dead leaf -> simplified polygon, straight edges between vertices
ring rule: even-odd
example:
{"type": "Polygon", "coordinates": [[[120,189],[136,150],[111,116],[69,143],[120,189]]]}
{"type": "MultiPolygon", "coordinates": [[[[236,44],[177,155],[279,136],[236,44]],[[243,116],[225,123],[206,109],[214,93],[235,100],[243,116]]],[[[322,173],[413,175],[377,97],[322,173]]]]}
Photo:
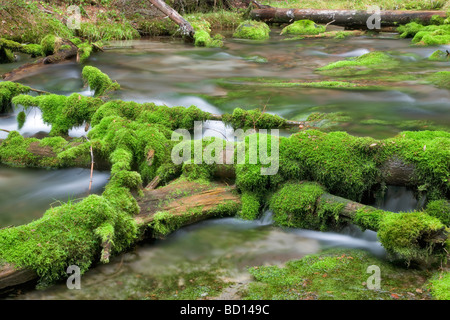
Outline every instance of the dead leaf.
{"type": "Polygon", "coordinates": [[[418,293],[423,293],[423,291],[421,289],[417,288],[416,291],[418,293]]]}
{"type": "Polygon", "coordinates": [[[396,294],[392,293],[391,296],[391,297],[395,299],[399,299],[399,296],[396,294]]]}

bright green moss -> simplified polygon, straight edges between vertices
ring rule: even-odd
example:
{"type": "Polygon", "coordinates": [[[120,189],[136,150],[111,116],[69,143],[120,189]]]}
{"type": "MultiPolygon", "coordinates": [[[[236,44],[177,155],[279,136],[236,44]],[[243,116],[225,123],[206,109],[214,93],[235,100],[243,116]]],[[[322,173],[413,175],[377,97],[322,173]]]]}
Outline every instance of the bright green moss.
{"type": "Polygon", "coordinates": [[[447,272],[438,272],[434,275],[432,279],[429,280],[429,287],[431,291],[432,296],[437,299],[440,300],[450,300],[450,272],[446,271],[447,272]]]}
{"type": "Polygon", "coordinates": [[[409,213],[394,213],[385,215],[379,223],[379,227],[377,235],[384,248],[393,255],[400,257],[408,262],[411,261],[420,261],[431,262],[434,258],[438,257],[440,252],[445,257],[444,247],[442,244],[422,241],[422,239],[432,235],[444,229],[444,225],[436,218],[428,215],[422,212],[411,212],[409,213]],[[434,252],[435,256],[432,255],[434,252]]]}
{"type": "Polygon", "coordinates": [[[400,37],[405,38],[413,38],[411,42],[420,45],[444,45],[450,43],[450,25],[429,25],[425,26],[415,22],[412,22],[405,25],[398,27],[397,31],[400,33],[400,37]]]}
{"type": "Polygon", "coordinates": [[[432,53],[433,54],[428,57],[428,60],[435,61],[448,61],[450,60],[450,56],[446,53],[440,50],[436,50],[436,51],[432,53]]]}
{"type": "Polygon", "coordinates": [[[55,51],[55,46],[58,39],[55,35],[51,34],[48,35],[42,39],[41,44],[42,50],[45,55],[52,55],[55,51]]]}
{"type": "Polygon", "coordinates": [[[28,44],[23,46],[22,52],[29,54],[33,57],[37,57],[45,55],[44,54],[44,52],[42,46],[38,44],[28,44]]]}
{"type": "Polygon", "coordinates": [[[325,226],[321,216],[316,215],[317,202],[320,196],[325,193],[324,189],[319,185],[315,183],[306,182],[304,183],[287,183],[271,197],[269,204],[270,208],[274,213],[274,220],[277,225],[288,227],[302,228],[319,230],[325,226]]]}
{"type": "Polygon", "coordinates": [[[20,95],[13,98],[13,104],[22,105],[27,109],[31,107],[38,107],[42,112],[42,118],[44,122],[51,125],[52,127],[50,134],[54,136],[59,135],[68,135],[68,130],[83,125],[85,121],[89,121],[99,106],[103,103],[100,99],[88,97],[75,93],[67,97],[53,94],[34,97],[27,95],[20,95]]]}
{"type": "Polygon", "coordinates": [[[450,202],[447,200],[437,200],[433,201],[430,201],[427,205],[425,212],[429,215],[433,217],[438,218],[442,223],[448,227],[450,227],[450,202]]]}
{"type": "Polygon", "coordinates": [[[17,131],[13,131],[8,134],[8,138],[4,140],[0,146],[0,162],[8,164],[15,166],[35,166],[38,158],[31,153],[27,150],[32,142],[39,141],[36,139],[26,139],[22,136],[17,131]]]}
{"type": "Polygon", "coordinates": [[[12,99],[16,96],[20,94],[28,93],[30,90],[30,88],[21,84],[13,82],[6,81],[4,82],[0,82],[0,113],[5,112],[10,110],[12,106],[12,99]]]}
{"type": "Polygon", "coordinates": [[[282,30],[281,35],[289,34],[290,35],[316,35],[318,34],[326,31],[326,27],[324,26],[318,25],[313,22],[314,21],[308,20],[298,20],[293,23],[287,26],[282,30]]]}
{"type": "Polygon", "coordinates": [[[240,217],[246,220],[253,220],[257,219],[260,213],[260,208],[261,206],[259,197],[257,194],[249,192],[244,192],[241,196],[242,209],[239,213],[240,217]]]}
{"type": "Polygon", "coordinates": [[[87,66],[83,68],[82,75],[83,78],[87,83],[91,89],[95,91],[95,97],[100,97],[112,91],[119,90],[121,86],[117,83],[112,81],[107,75],[103,73],[97,68],[91,66],[87,66]]]}
{"type": "Polygon", "coordinates": [[[349,73],[356,74],[363,74],[368,73],[374,70],[385,69],[389,69],[398,66],[399,62],[394,58],[383,52],[378,51],[374,51],[355,58],[350,58],[346,60],[338,61],[319,68],[316,70],[318,71],[327,73],[340,74],[340,75],[349,73]]]}
{"type": "Polygon", "coordinates": [[[264,40],[269,39],[270,28],[266,23],[262,22],[254,21],[250,20],[246,20],[239,25],[235,31],[233,35],[234,38],[248,39],[257,40],[264,40]]]}
{"type": "Polygon", "coordinates": [[[93,51],[93,49],[92,45],[88,42],[85,42],[78,45],[80,61],[82,63],[86,61],[90,56],[93,51]]]}
{"type": "Polygon", "coordinates": [[[315,130],[308,130],[293,135],[289,138],[280,137],[280,175],[287,180],[291,179],[316,181],[324,186],[330,193],[359,202],[364,194],[368,193],[375,184],[380,174],[373,156],[370,146],[375,140],[368,138],[353,137],[344,132],[333,132],[328,134],[315,130]]]}
{"type": "Polygon", "coordinates": [[[442,131],[406,131],[399,134],[397,137],[385,140],[385,145],[380,155],[382,159],[387,159],[395,155],[406,163],[413,164],[415,168],[415,176],[413,180],[420,192],[426,192],[428,199],[433,200],[445,198],[450,190],[450,163],[448,160],[450,157],[450,133],[442,131]]]}
{"type": "Polygon", "coordinates": [[[369,230],[376,231],[380,228],[380,223],[388,212],[381,210],[377,210],[373,208],[369,207],[365,207],[357,210],[353,222],[359,226],[363,230],[369,230]]]}
{"type": "Polygon", "coordinates": [[[111,236],[112,254],[123,250],[136,240],[137,232],[137,227],[134,219],[125,212],[118,209],[103,197],[92,195],[77,204],[69,203],[48,210],[42,218],[24,226],[0,230],[0,256],[1,260],[15,265],[19,267],[27,267],[36,271],[43,281],[52,281],[67,276],[66,270],[69,265],[77,265],[84,272],[98,259],[101,248],[102,237],[105,233],[105,226],[110,225],[111,236]]]}
{"type": "Polygon", "coordinates": [[[18,126],[19,130],[22,128],[26,120],[26,115],[24,111],[22,111],[18,113],[17,118],[18,126]]]}
{"type": "Polygon", "coordinates": [[[242,129],[244,130],[257,128],[262,129],[273,129],[282,128],[286,125],[287,121],[279,116],[263,112],[259,109],[249,110],[247,111],[240,108],[235,108],[232,114],[224,114],[222,117],[222,121],[230,125],[235,129],[242,129]]]}

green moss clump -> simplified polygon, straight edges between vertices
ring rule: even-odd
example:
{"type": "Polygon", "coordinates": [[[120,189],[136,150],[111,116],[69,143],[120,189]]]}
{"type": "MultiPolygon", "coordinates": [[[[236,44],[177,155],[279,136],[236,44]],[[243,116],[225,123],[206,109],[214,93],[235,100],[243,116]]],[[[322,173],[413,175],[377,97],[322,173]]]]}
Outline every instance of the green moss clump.
{"type": "Polygon", "coordinates": [[[286,125],[287,121],[279,116],[263,112],[259,109],[249,110],[247,111],[240,108],[235,108],[232,114],[224,114],[222,117],[222,121],[230,125],[235,129],[242,129],[244,130],[256,128],[263,129],[271,129],[282,128],[286,125]]]}
{"type": "Polygon", "coordinates": [[[97,109],[103,102],[102,100],[95,98],[88,97],[75,93],[68,97],[53,94],[34,97],[27,95],[20,95],[13,98],[13,104],[22,105],[27,109],[31,107],[38,107],[42,112],[42,117],[44,122],[51,125],[52,127],[50,134],[54,136],[59,135],[68,135],[68,130],[83,125],[84,121],[89,121],[97,109]]]}
{"type": "Polygon", "coordinates": [[[376,231],[380,228],[380,224],[384,217],[388,212],[381,210],[374,209],[370,207],[363,207],[365,208],[357,209],[353,222],[357,224],[363,231],[368,229],[369,230],[376,231]]]}
{"type": "Polygon", "coordinates": [[[246,20],[239,25],[235,31],[233,35],[234,38],[248,39],[257,40],[265,40],[269,39],[270,28],[266,23],[262,22],[254,21],[250,20],[246,20]]]}
{"type": "Polygon", "coordinates": [[[78,203],[68,203],[48,210],[42,218],[27,225],[0,230],[0,256],[3,261],[14,264],[18,267],[28,267],[37,272],[43,282],[56,280],[67,276],[66,270],[69,265],[77,265],[84,272],[98,259],[101,248],[101,244],[104,240],[105,231],[109,230],[112,253],[120,252],[136,240],[137,234],[137,227],[133,218],[126,212],[120,210],[103,197],[92,195],[78,203]]]}
{"type": "Polygon", "coordinates": [[[411,212],[409,213],[394,213],[385,215],[379,224],[378,236],[383,246],[390,254],[400,257],[408,262],[413,261],[433,262],[434,258],[439,258],[439,252],[442,256],[440,258],[445,257],[444,245],[440,244],[429,243],[425,244],[421,239],[425,238],[429,235],[433,235],[446,227],[436,218],[430,216],[422,212],[411,212]]]}
{"type": "Polygon", "coordinates": [[[28,149],[31,143],[39,140],[35,139],[26,139],[20,135],[17,131],[11,131],[8,135],[7,139],[4,140],[0,146],[0,162],[13,165],[14,166],[23,166],[28,165],[33,166],[36,162],[36,156],[29,152],[28,149]]]}
{"type": "Polygon", "coordinates": [[[19,131],[23,126],[26,120],[26,115],[24,111],[22,111],[17,115],[18,129],[19,127],[19,131]]]}
{"type": "Polygon", "coordinates": [[[443,131],[406,131],[399,134],[397,137],[385,140],[385,146],[382,151],[381,159],[386,159],[395,155],[406,163],[413,164],[415,168],[415,176],[413,180],[417,187],[417,192],[426,193],[429,200],[436,200],[445,198],[450,190],[450,166],[448,160],[450,156],[450,133],[443,131]]]}
{"type": "Polygon", "coordinates": [[[282,29],[281,35],[287,34],[294,35],[316,35],[318,34],[326,31],[326,27],[324,26],[318,25],[313,22],[314,21],[308,20],[298,20],[282,29]]]}
{"type": "Polygon", "coordinates": [[[23,46],[22,52],[26,53],[31,55],[31,57],[36,57],[43,56],[44,54],[44,52],[42,46],[38,44],[28,44],[23,46]]]}
{"type": "Polygon", "coordinates": [[[440,50],[436,50],[436,51],[432,53],[433,54],[428,57],[428,60],[435,61],[448,61],[450,58],[448,54],[440,50]]]}
{"type": "Polygon", "coordinates": [[[427,205],[425,212],[429,215],[433,217],[438,218],[442,223],[448,227],[450,227],[450,202],[447,200],[433,200],[435,201],[430,201],[427,205]]]}
{"type": "Polygon", "coordinates": [[[271,197],[269,204],[270,208],[274,213],[274,222],[278,225],[282,226],[318,230],[325,230],[327,227],[328,217],[322,217],[316,214],[316,210],[318,205],[318,198],[326,192],[319,184],[307,182],[304,183],[287,183],[271,197]]]}
{"type": "Polygon", "coordinates": [[[41,44],[42,50],[45,55],[52,55],[55,51],[56,41],[57,43],[58,39],[55,35],[52,34],[50,34],[48,35],[42,39],[41,44]]]}
{"type": "Polygon", "coordinates": [[[82,75],[83,79],[87,82],[91,89],[95,91],[95,97],[99,97],[111,91],[119,90],[121,86],[117,83],[112,81],[109,76],[102,72],[97,68],[91,66],[87,66],[83,68],[82,75]]]}
{"type": "Polygon", "coordinates": [[[450,25],[445,24],[441,25],[429,25],[425,26],[416,22],[412,22],[405,25],[398,27],[397,30],[400,34],[400,38],[413,38],[412,43],[419,45],[444,45],[450,43],[450,25]]]}
{"type": "Polygon", "coordinates": [[[8,111],[12,108],[12,99],[16,96],[20,94],[28,93],[30,91],[30,87],[22,85],[18,83],[6,81],[4,82],[0,82],[0,113],[2,113],[8,111]]]}
{"type": "Polygon", "coordinates": [[[254,193],[250,192],[244,192],[241,196],[241,200],[242,206],[241,210],[238,214],[240,217],[246,220],[253,220],[257,219],[260,213],[261,203],[261,202],[258,195],[254,193]]]}
{"type": "Polygon", "coordinates": [[[83,43],[78,45],[80,60],[81,63],[85,62],[90,56],[93,51],[93,48],[91,44],[87,42],[85,42],[83,43]]]}
{"type": "Polygon", "coordinates": [[[374,70],[383,69],[387,69],[392,68],[398,66],[399,62],[394,58],[383,52],[375,51],[376,52],[371,52],[355,58],[350,58],[346,60],[338,61],[317,69],[317,71],[336,74],[345,74],[349,73],[356,74],[365,74],[370,72],[374,70]],[[364,68],[361,70],[359,69],[364,68]]]}
{"type": "Polygon", "coordinates": [[[437,272],[433,277],[433,278],[429,280],[429,288],[433,297],[439,300],[450,300],[450,272],[446,271],[447,272],[437,272]]]}

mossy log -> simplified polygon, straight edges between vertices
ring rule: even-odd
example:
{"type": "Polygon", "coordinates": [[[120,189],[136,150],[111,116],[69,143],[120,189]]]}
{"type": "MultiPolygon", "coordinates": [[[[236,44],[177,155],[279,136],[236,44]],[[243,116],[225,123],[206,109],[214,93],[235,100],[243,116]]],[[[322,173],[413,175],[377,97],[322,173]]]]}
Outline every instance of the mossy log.
{"type": "MultiPolygon", "coordinates": [[[[359,10],[332,10],[310,9],[295,9],[273,8],[251,10],[250,15],[251,19],[263,21],[269,23],[292,23],[293,21],[307,19],[322,24],[326,24],[331,22],[335,25],[343,26],[349,29],[368,29],[367,22],[374,12],[359,10]]],[[[430,22],[432,16],[436,15],[445,18],[447,14],[443,11],[408,11],[387,10],[380,11],[381,23],[381,27],[396,26],[402,24],[406,24],[412,21],[420,21],[424,23],[430,22]]]]}
{"type": "Polygon", "coordinates": [[[8,81],[16,81],[24,77],[29,76],[30,73],[39,71],[43,67],[49,64],[54,64],[63,62],[71,59],[76,58],[78,51],[78,47],[68,40],[62,40],[61,47],[66,47],[66,49],[60,50],[53,54],[46,57],[40,58],[34,62],[25,64],[9,72],[2,75],[3,80],[8,81]]]}
{"type": "MultiPolygon", "coordinates": [[[[140,213],[134,217],[136,223],[142,236],[138,239],[143,240],[147,235],[159,237],[167,236],[171,232],[188,225],[209,218],[228,215],[235,215],[240,207],[240,198],[235,191],[235,188],[221,183],[213,183],[205,184],[184,180],[180,180],[158,189],[153,190],[143,189],[143,196],[137,197],[140,208],[140,213]]],[[[11,264],[0,265],[0,293],[38,278],[37,273],[28,268],[17,268],[11,264]]],[[[107,263],[111,255],[111,239],[102,242],[102,251],[100,262],[107,263]]]]}

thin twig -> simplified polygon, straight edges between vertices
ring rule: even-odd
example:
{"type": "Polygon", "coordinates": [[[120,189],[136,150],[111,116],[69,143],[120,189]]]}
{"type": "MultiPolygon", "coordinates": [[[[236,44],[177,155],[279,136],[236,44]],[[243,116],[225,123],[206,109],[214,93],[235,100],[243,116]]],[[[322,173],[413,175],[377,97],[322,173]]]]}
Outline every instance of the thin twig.
{"type": "Polygon", "coordinates": [[[10,131],[5,129],[0,129],[0,131],[1,131],[5,132],[10,133],[10,131]]]}

